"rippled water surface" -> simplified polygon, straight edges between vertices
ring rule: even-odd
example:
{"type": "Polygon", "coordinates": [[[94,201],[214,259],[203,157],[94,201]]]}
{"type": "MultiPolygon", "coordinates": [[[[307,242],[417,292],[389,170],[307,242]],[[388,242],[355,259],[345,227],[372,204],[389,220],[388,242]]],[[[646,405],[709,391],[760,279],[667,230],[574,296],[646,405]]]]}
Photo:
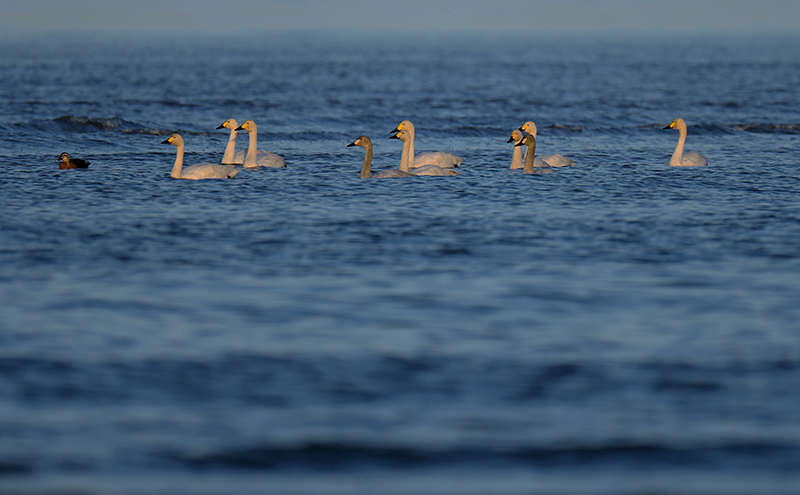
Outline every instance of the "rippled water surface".
{"type": "Polygon", "coordinates": [[[279,35],[252,38],[68,37],[0,42],[0,466],[0,488],[4,493],[101,494],[684,494],[787,494],[800,492],[800,162],[800,38],[686,38],[467,36],[403,38],[387,36],[279,35]],[[174,131],[186,140],[186,162],[220,161],[229,131],[214,129],[228,118],[256,120],[260,147],[285,156],[287,169],[244,170],[233,180],[182,181],[169,178],[176,148],[160,143],[174,131]],[[363,149],[345,146],[363,133],[373,138],[376,169],[397,167],[401,145],[388,134],[404,118],[416,123],[416,150],[447,150],[466,158],[456,178],[359,179],[363,149]],[[510,170],[510,131],[533,118],[539,127],[537,153],[564,153],[578,164],[554,173],[526,175],[510,170]],[[661,128],[678,116],[689,123],[688,149],[702,150],[710,165],[683,169],[666,166],[679,135],[661,128]],[[57,170],[61,151],[92,161],[88,170],[57,170]]]}

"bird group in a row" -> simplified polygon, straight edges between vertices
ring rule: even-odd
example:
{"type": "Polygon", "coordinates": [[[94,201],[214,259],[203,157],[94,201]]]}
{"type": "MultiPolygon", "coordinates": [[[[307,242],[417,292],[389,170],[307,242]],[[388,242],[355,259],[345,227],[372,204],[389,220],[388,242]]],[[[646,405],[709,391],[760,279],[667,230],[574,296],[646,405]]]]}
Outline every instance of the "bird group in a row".
{"type": "MultiPolygon", "coordinates": [[[[285,160],[277,154],[257,149],[257,126],[253,120],[247,120],[239,127],[234,119],[228,119],[216,129],[226,128],[231,130],[221,163],[199,163],[183,168],[184,140],[176,132],[162,143],[177,146],[177,157],[171,173],[172,178],[188,179],[232,178],[244,168],[270,167],[275,168],[285,167],[285,160]],[[249,143],[247,152],[235,150],[237,131],[248,131],[249,143]]],[[[429,152],[416,155],[414,149],[415,127],[409,120],[403,120],[391,133],[391,138],[402,141],[403,147],[399,168],[371,173],[373,147],[370,138],[364,134],[346,146],[358,146],[366,149],[361,171],[361,178],[386,178],[416,176],[448,176],[459,175],[454,169],[463,162],[464,158],[445,152],[429,152]]],[[[560,154],[535,156],[537,133],[537,127],[531,120],[512,132],[508,142],[515,144],[510,169],[522,169],[524,173],[549,172],[556,168],[575,165],[573,160],[560,154]],[[522,154],[522,145],[527,147],[524,158],[522,154]]],[[[679,117],[663,129],[678,129],[680,133],[679,140],[668,165],[674,166],[700,166],[708,164],[703,155],[695,151],[684,152],[687,129],[685,122],[679,117]]],[[[62,153],[59,159],[62,163],[58,169],[87,168],[91,163],[80,159],[71,159],[67,153],[62,153]]]]}

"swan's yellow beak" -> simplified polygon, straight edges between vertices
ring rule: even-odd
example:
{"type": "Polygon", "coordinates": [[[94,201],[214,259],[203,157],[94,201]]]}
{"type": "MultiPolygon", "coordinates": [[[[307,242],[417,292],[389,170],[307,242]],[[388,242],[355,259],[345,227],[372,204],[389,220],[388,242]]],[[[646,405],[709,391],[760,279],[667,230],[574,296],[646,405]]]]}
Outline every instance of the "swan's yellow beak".
{"type": "Polygon", "coordinates": [[[241,125],[234,130],[236,131],[241,131],[246,130],[243,125],[241,125]]]}
{"type": "Polygon", "coordinates": [[[174,137],[170,137],[163,141],[162,140],[162,144],[172,144],[173,138],[174,137]]]}
{"type": "Polygon", "coordinates": [[[392,131],[390,132],[395,133],[396,133],[402,130],[403,130],[404,125],[405,124],[401,123],[392,131]]]}
{"type": "Polygon", "coordinates": [[[675,120],[668,125],[663,128],[663,130],[671,129],[674,128],[675,122],[675,120]]]}
{"type": "Polygon", "coordinates": [[[400,136],[400,132],[396,130],[397,131],[392,131],[396,133],[391,136],[390,135],[390,139],[400,139],[399,136],[400,136]]]}

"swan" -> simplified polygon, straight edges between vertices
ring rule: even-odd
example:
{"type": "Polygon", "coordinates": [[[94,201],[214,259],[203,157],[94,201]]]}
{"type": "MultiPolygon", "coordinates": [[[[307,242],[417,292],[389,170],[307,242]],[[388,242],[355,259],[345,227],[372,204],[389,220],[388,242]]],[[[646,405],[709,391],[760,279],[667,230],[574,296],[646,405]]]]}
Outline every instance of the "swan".
{"type": "MultiPolygon", "coordinates": [[[[517,146],[523,139],[525,134],[517,128],[512,132],[511,136],[507,142],[509,143],[514,142],[514,149],[512,155],[512,161],[510,169],[522,169],[523,165],[522,150],[521,146],[517,146]]],[[[533,166],[541,168],[544,167],[548,167],[550,166],[539,157],[534,157],[534,162],[533,166]]],[[[526,155],[527,157],[527,150],[526,155]]]]}
{"type": "Polygon", "coordinates": [[[414,163],[413,142],[413,138],[408,130],[401,130],[389,137],[392,139],[400,139],[403,143],[403,149],[401,157],[401,163],[400,170],[405,171],[417,176],[451,176],[458,175],[458,172],[449,168],[445,168],[431,164],[418,166],[408,170],[408,163],[414,163]]]}
{"type": "Polygon", "coordinates": [[[515,144],[515,147],[527,146],[523,169],[523,173],[529,174],[538,173],[550,173],[554,171],[549,167],[541,167],[534,173],[534,160],[536,145],[536,137],[532,134],[526,134],[521,141],[515,144]]]}
{"type": "Polygon", "coordinates": [[[245,168],[269,167],[276,168],[281,168],[285,167],[285,160],[279,155],[269,152],[257,149],[257,126],[253,120],[247,120],[240,126],[235,128],[234,131],[244,130],[249,132],[249,144],[247,153],[242,163],[245,168]]]}
{"type": "Polygon", "coordinates": [[[692,151],[684,152],[684,147],[687,134],[687,125],[683,119],[677,118],[663,129],[663,130],[677,128],[681,134],[674,152],[669,162],[669,166],[703,166],[707,165],[707,160],[702,154],[696,151],[692,151]]]}
{"type": "Polygon", "coordinates": [[[221,163],[225,165],[239,165],[243,164],[245,157],[245,151],[241,150],[237,152],[235,149],[236,145],[236,140],[238,133],[235,129],[239,126],[235,119],[228,119],[215,129],[221,129],[226,128],[230,129],[230,132],[228,140],[221,163]]]}
{"type": "Polygon", "coordinates": [[[383,170],[372,175],[371,174],[371,167],[373,151],[373,146],[369,136],[363,135],[358,137],[355,141],[347,145],[348,147],[357,146],[365,148],[365,155],[361,171],[360,178],[367,178],[371,177],[376,178],[390,178],[414,176],[411,173],[397,169],[383,170]]]}
{"type": "Polygon", "coordinates": [[[171,173],[171,178],[182,179],[190,179],[233,178],[242,169],[229,166],[209,163],[201,163],[193,165],[183,169],[184,142],[182,137],[176,133],[161,143],[164,144],[171,144],[177,147],[177,155],[175,163],[171,173]]]}
{"type": "Polygon", "coordinates": [[[89,166],[91,162],[86,161],[82,159],[74,159],[70,158],[69,154],[63,151],[57,161],[62,161],[58,169],[73,169],[78,168],[85,169],[89,166]]]}
{"type": "Polygon", "coordinates": [[[450,168],[457,167],[463,162],[464,158],[445,152],[428,152],[417,155],[414,154],[414,149],[415,127],[409,120],[404,120],[391,132],[394,133],[404,130],[408,132],[410,136],[410,155],[414,157],[409,163],[409,168],[414,168],[426,165],[435,165],[444,168],[450,168]]]}
{"type": "MultiPolygon", "coordinates": [[[[571,166],[575,165],[575,161],[560,154],[554,154],[552,155],[543,155],[538,158],[551,167],[558,167],[571,166]]],[[[537,128],[534,122],[528,121],[519,128],[519,130],[533,135],[537,139],[537,128]]]]}

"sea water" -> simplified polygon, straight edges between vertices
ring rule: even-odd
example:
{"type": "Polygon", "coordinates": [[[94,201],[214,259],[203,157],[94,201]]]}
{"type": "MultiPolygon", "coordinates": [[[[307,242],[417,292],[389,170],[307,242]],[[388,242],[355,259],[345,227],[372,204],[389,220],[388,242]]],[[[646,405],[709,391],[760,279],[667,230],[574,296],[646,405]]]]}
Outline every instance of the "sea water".
{"type": "Polygon", "coordinates": [[[553,36],[514,34],[415,36],[305,33],[252,36],[53,35],[3,40],[0,50],[0,492],[36,494],[789,494],[800,488],[800,37],[553,36]],[[258,123],[258,147],[284,156],[286,169],[242,170],[234,180],[181,181],[169,178],[177,150],[161,141],[178,131],[186,142],[186,164],[220,161],[229,131],[215,129],[227,118],[258,123]],[[388,137],[403,118],[416,124],[416,151],[449,151],[465,158],[457,177],[360,180],[363,149],[345,146],[361,134],[373,138],[375,170],[398,167],[402,143],[388,137]],[[530,119],[539,125],[538,154],[563,153],[577,164],[554,173],[527,175],[511,169],[510,132],[530,119]],[[667,166],[679,133],[661,128],[679,116],[688,123],[687,148],[702,151],[709,166],[683,169],[667,166]],[[57,170],[61,151],[92,162],[88,170],[57,170]]]}

